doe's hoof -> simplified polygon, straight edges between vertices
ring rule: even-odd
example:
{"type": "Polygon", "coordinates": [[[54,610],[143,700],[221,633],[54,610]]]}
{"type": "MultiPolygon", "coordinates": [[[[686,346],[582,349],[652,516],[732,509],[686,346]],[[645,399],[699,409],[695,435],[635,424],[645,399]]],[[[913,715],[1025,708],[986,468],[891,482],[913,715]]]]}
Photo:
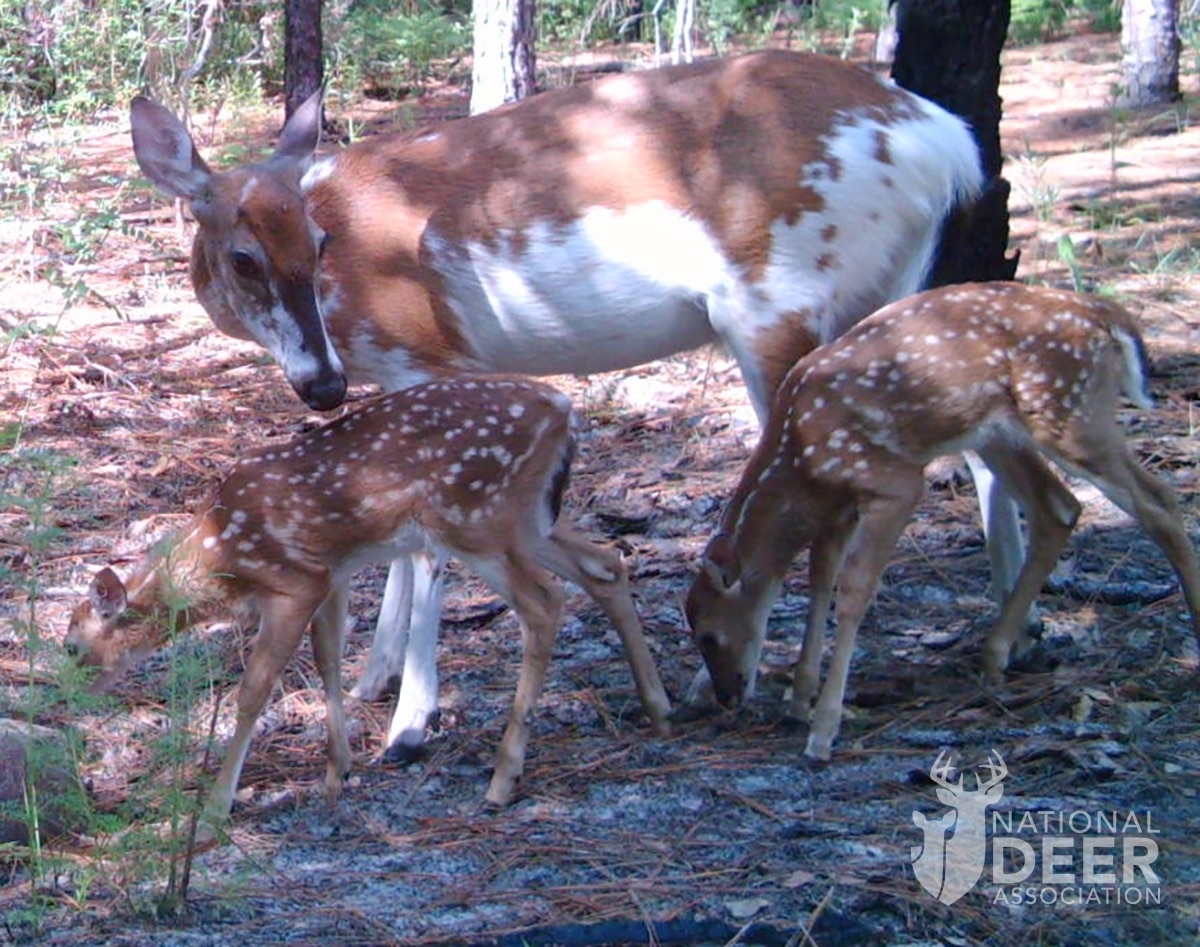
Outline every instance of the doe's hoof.
{"type": "Polygon", "coordinates": [[[408,745],[398,741],[389,746],[382,755],[382,760],[386,763],[400,765],[411,765],[424,759],[428,755],[424,744],[408,745]]]}

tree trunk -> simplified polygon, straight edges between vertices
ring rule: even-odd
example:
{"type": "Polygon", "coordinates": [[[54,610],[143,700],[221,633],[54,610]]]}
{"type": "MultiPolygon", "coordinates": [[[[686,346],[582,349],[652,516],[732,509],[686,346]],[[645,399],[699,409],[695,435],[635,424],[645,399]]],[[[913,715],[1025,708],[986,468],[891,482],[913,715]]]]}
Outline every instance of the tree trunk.
{"type": "Polygon", "coordinates": [[[693,62],[695,55],[695,25],[697,10],[697,0],[678,0],[676,7],[676,17],[672,43],[672,63],[693,62]]]}
{"type": "Polygon", "coordinates": [[[1135,107],[1173,102],[1180,98],[1179,77],[1180,38],[1177,27],[1177,0],[1123,0],[1121,43],[1123,56],[1122,69],[1123,78],[1120,104],[1135,107]]]}
{"type": "Polygon", "coordinates": [[[980,148],[986,180],[985,191],[969,213],[961,214],[947,223],[927,286],[978,280],[1011,279],[1015,273],[1019,255],[1006,256],[1009,233],[1008,197],[1011,186],[1001,176],[1000,132],[1001,102],[999,94],[1000,56],[1008,28],[1010,0],[896,0],[898,42],[891,74],[898,84],[960,115],[973,129],[980,148]]]}
{"type": "Polygon", "coordinates": [[[308,97],[321,88],[323,81],[322,0],[285,0],[284,11],[285,37],[285,116],[289,117],[308,97]]]}
{"type": "Polygon", "coordinates": [[[536,0],[474,0],[474,53],[470,113],[477,114],[508,102],[524,98],[536,92],[535,45],[536,0]]]}

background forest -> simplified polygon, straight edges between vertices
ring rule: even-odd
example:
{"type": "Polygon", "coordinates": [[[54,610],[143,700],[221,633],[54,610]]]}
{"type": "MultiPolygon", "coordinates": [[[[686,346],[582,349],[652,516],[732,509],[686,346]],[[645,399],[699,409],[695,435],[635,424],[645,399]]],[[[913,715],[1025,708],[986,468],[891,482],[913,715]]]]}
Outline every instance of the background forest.
{"type": "MultiPolygon", "coordinates": [[[[280,93],[283,80],[283,9],[275,0],[30,0],[24,3],[0,3],[0,121],[22,121],[34,116],[81,119],[126,101],[139,90],[173,102],[188,88],[198,107],[226,100],[249,102],[280,93]]],[[[441,80],[469,77],[462,61],[471,51],[470,0],[332,0],[324,8],[326,76],[335,97],[396,96],[432,75],[434,64],[441,80]]],[[[700,0],[697,37],[720,52],[734,43],[749,48],[766,44],[776,30],[784,28],[792,46],[848,54],[856,33],[877,28],[886,15],[887,0],[700,0]]],[[[537,4],[538,53],[570,52],[607,42],[626,43],[653,40],[656,20],[663,36],[672,34],[674,4],[638,0],[545,0],[537,4]]],[[[1120,30],[1120,0],[1013,0],[1010,37],[1016,43],[1046,40],[1060,33],[1068,22],[1105,32],[1120,30]]],[[[1200,16],[1194,2],[1179,10],[1186,48],[1200,16]]]]}

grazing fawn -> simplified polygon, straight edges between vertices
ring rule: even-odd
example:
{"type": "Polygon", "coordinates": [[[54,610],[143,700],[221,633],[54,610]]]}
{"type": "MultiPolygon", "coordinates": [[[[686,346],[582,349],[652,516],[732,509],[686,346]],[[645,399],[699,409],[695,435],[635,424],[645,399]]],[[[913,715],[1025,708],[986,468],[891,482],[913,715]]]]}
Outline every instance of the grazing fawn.
{"type": "Polygon", "coordinates": [[[186,619],[195,623],[209,607],[250,599],[260,615],[260,629],[238,691],[237,725],[206,810],[207,823],[227,819],[255,723],[280,674],[310,625],[315,659],[325,692],[328,737],[327,794],[336,798],[352,763],[344,723],[340,675],[348,579],[362,565],[433,546],[457,555],[511,604],[522,625],[523,655],[518,686],[486,799],[500,806],[511,800],[523,767],[530,717],[542,690],[563,604],[562,590],[543,572],[545,568],[581,586],[603,608],[621,637],[645,709],[657,731],[665,732],[669,703],[643,635],[620,557],[588,542],[557,518],[572,451],[569,399],[546,385],[513,378],[481,376],[421,385],[371,401],[317,431],[243,460],[217,489],[210,503],[182,530],[169,553],[151,552],[124,585],[109,568],[101,571],[71,617],[66,643],[79,661],[111,671],[167,637],[169,594],[180,587],[198,593],[186,619]]]}
{"type": "Polygon", "coordinates": [[[1045,456],[1096,485],[1113,503],[1133,516],[1162,549],[1178,574],[1196,633],[1200,636],[1200,580],[1196,557],[1171,490],[1137,464],[1114,416],[1121,393],[1143,408],[1148,406],[1144,344],[1132,317],[1114,302],[1011,282],[947,286],[892,303],[795,365],[778,392],[763,434],[721,518],[687,598],[686,614],[720,700],[729,704],[752,695],[768,614],[789,564],[801,549],[810,547],[811,602],[800,660],[795,667],[792,712],[806,717],[819,684],[822,642],[836,584],[836,642],[826,681],[815,703],[806,754],[827,760],[838,728],[856,632],[902,530],[923,494],[925,464],[948,452],[973,449],[1016,497],[1028,521],[1030,550],[982,650],[985,673],[992,682],[1000,679],[1025,628],[1024,617],[1053,567],[1080,513],[1080,504],[1047,464],[1045,456]]]}
{"type": "MultiPolygon", "coordinates": [[[[539,94],[496,110],[412,132],[373,135],[318,157],[321,99],[316,95],[289,118],[269,159],[217,171],[206,165],[186,127],[164,107],[139,96],[131,105],[132,141],[140,168],[162,191],[189,202],[198,223],[189,269],[196,294],[219,330],[266,347],[300,398],[317,410],[335,408],[350,384],[378,384],[389,392],[451,372],[587,373],[630,367],[719,340],[735,356],[759,420],[793,362],[877,308],[923,287],[944,219],[985,185],[976,142],[959,117],[860,68],[830,57],[768,49],[744,55],[624,74],[539,94]]],[[[418,745],[437,703],[434,652],[440,599],[440,559],[421,553],[391,569],[375,641],[354,694],[374,699],[405,669],[388,740],[398,749],[418,745]]],[[[997,495],[986,518],[997,587],[1009,586],[1021,553],[1014,506],[997,495]]]]}

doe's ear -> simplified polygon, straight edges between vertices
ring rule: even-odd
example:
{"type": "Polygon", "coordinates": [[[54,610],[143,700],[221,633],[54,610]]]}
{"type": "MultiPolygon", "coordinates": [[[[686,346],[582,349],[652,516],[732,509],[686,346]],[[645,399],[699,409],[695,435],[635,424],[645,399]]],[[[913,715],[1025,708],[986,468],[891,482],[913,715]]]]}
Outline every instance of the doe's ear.
{"type": "Polygon", "coordinates": [[[96,612],[103,620],[108,621],[120,615],[127,608],[127,595],[126,588],[120,579],[111,568],[105,567],[92,579],[88,594],[89,600],[96,612]]]}
{"type": "Polygon", "coordinates": [[[319,143],[323,95],[323,91],[319,89],[303,102],[293,113],[284,125],[274,151],[274,156],[305,160],[311,157],[319,143]]]}
{"type": "Polygon", "coordinates": [[[143,95],[133,98],[130,109],[131,132],[135,155],[140,168],[154,184],[169,195],[193,201],[205,198],[208,193],[211,176],[211,171],[199,154],[189,133],[181,121],[166,108],[143,95]]]}
{"type": "Polygon", "coordinates": [[[725,593],[731,593],[736,591],[741,579],[741,564],[731,537],[725,533],[718,533],[710,540],[703,557],[703,569],[718,590],[725,593]]]}

